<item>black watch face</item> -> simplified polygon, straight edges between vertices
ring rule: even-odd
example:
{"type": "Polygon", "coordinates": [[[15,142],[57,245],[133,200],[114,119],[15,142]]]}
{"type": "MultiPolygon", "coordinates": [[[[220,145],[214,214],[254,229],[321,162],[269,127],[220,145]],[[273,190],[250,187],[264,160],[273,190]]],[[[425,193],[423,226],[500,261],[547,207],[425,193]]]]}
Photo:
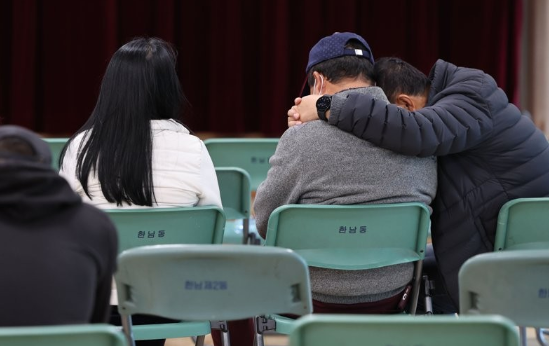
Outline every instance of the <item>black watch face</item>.
{"type": "Polygon", "coordinates": [[[317,109],[317,110],[324,111],[330,109],[331,103],[331,98],[327,96],[321,96],[317,101],[317,105],[316,103],[317,109]]]}

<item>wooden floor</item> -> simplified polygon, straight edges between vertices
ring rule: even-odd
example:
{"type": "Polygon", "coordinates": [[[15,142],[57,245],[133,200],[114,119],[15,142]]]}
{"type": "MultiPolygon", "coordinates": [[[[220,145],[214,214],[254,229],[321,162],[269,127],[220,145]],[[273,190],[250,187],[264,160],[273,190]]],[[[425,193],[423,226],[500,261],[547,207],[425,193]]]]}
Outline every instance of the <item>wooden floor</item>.
{"type": "MultiPolygon", "coordinates": [[[[284,335],[267,335],[264,340],[266,346],[284,346],[288,345],[288,337],[284,335]]],[[[177,339],[167,339],[165,345],[166,346],[194,346],[194,341],[190,338],[179,338],[177,339]]],[[[210,335],[205,337],[205,345],[213,345],[210,335]]]]}

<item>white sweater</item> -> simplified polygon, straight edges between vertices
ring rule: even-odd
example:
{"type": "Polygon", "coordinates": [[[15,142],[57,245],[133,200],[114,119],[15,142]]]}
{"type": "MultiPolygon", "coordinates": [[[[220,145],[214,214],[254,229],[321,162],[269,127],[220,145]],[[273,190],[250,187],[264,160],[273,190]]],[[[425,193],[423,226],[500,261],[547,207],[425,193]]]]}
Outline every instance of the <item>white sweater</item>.
{"type": "MultiPolygon", "coordinates": [[[[204,144],[198,137],[191,135],[185,127],[173,120],[152,120],[151,125],[153,141],[152,169],[154,192],[156,199],[155,207],[168,207],[214,205],[222,207],[220,193],[215,170],[211,159],[204,144]]],[[[87,196],[80,182],[76,176],[77,152],[84,137],[87,132],[83,132],[72,141],[67,151],[59,174],[67,180],[75,192],[81,196],[84,201],[102,209],[119,208],[142,208],[142,206],[126,205],[117,208],[116,203],[111,203],[106,200],[102,193],[99,181],[95,173],[91,173],[88,182],[88,190],[93,199],[87,196]]]]}

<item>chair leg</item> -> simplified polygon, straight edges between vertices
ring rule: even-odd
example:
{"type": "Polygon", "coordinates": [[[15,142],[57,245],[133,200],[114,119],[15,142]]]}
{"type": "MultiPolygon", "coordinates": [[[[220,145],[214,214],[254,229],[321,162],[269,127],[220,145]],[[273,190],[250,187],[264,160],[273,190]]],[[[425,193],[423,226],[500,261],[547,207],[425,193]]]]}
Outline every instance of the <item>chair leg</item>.
{"type": "Polygon", "coordinates": [[[254,318],[255,334],[253,346],[264,346],[264,342],[263,329],[260,328],[260,323],[262,316],[257,316],[254,318]]]}
{"type": "Polygon", "coordinates": [[[132,320],[131,315],[121,315],[122,329],[127,341],[128,345],[131,346],[135,346],[135,342],[132,329],[132,320]]]}
{"type": "Polygon", "coordinates": [[[431,294],[431,281],[430,281],[428,276],[427,275],[423,275],[424,288],[425,292],[425,314],[428,315],[432,315],[433,313],[432,301],[431,294]]]}
{"type": "Polygon", "coordinates": [[[211,328],[220,330],[221,334],[221,338],[222,346],[230,346],[230,337],[229,332],[228,325],[227,321],[210,321],[211,328]]]}
{"type": "Polygon", "coordinates": [[[520,327],[519,325],[519,330],[520,342],[521,346],[527,346],[527,338],[526,327],[520,327]]]}
{"type": "Polygon", "coordinates": [[[201,335],[196,337],[195,346],[204,346],[205,335],[201,335]]]}
{"type": "Polygon", "coordinates": [[[245,218],[247,219],[243,219],[243,243],[244,245],[248,244],[250,239],[249,226],[249,218],[245,218]]]}
{"type": "Polygon", "coordinates": [[[412,291],[412,298],[410,304],[410,309],[409,313],[412,315],[415,315],[418,303],[419,295],[419,291],[421,282],[421,278],[423,261],[421,260],[420,260],[416,262],[414,273],[414,279],[412,291]]]}
{"type": "Polygon", "coordinates": [[[263,334],[256,333],[256,335],[254,341],[254,346],[264,346],[264,343],[263,334]]]}
{"type": "Polygon", "coordinates": [[[536,333],[536,338],[538,342],[541,346],[549,346],[549,345],[545,339],[544,335],[549,335],[549,333],[548,331],[541,328],[537,328],[535,329],[536,333]]]}
{"type": "Polygon", "coordinates": [[[222,345],[225,346],[230,346],[230,339],[229,330],[227,329],[225,330],[221,330],[222,341],[222,345]]]}

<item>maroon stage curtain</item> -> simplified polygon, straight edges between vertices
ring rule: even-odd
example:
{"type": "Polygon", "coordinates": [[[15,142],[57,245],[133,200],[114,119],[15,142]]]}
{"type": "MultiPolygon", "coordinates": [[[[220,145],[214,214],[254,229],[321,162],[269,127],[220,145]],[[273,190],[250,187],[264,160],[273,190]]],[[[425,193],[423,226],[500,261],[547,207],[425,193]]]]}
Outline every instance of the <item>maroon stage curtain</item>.
{"type": "Polygon", "coordinates": [[[194,131],[210,131],[228,135],[256,133],[267,136],[278,136],[286,129],[286,112],[297,95],[304,79],[309,50],[319,39],[336,31],[351,31],[361,34],[371,45],[375,57],[398,56],[408,61],[427,73],[438,57],[459,65],[482,69],[494,76],[513,102],[518,102],[518,76],[522,11],[522,0],[285,0],[269,1],[247,0],[92,0],[5,0],[0,2],[0,123],[21,125],[42,133],[61,136],[71,134],[83,124],[94,107],[103,73],[111,56],[119,46],[136,36],[156,36],[173,43],[179,52],[178,69],[184,92],[192,105],[192,113],[186,115],[185,121],[194,131]]]}

